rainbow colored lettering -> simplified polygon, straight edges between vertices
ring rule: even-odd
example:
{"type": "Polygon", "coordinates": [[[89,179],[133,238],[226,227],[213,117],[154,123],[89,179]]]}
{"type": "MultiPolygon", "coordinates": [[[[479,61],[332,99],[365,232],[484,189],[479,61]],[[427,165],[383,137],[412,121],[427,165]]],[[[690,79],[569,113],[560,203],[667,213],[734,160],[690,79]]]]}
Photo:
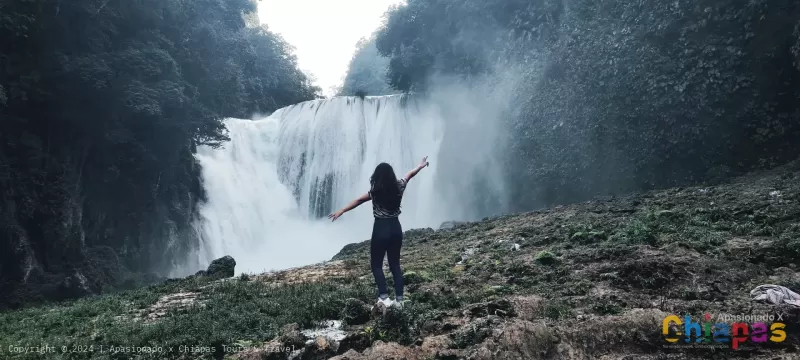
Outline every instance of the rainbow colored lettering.
{"type": "Polygon", "coordinates": [[[769,341],[778,343],[786,340],[785,324],[781,322],[773,322],[769,326],[764,322],[756,322],[752,324],[745,322],[734,322],[730,324],[721,322],[712,324],[710,314],[704,314],[706,322],[693,322],[690,316],[686,315],[683,320],[676,315],[670,315],[664,318],[662,325],[662,333],[666,341],[672,343],[677,343],[682,335],[685,343],[731,343],[734,350],[738,350],[740,345],[748,341],[755,343],[765,343],[769,341]],[[677,326],[679,330],[670,335],[670,326],[677,326]],[[679,329],[683,326],[682,331],[679,329]]]}

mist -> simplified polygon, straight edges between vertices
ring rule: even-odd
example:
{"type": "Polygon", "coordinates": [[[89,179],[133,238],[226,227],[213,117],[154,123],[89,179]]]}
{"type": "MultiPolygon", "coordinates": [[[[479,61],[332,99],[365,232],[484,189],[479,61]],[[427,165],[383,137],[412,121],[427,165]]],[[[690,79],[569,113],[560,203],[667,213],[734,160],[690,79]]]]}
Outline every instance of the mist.
{"type": "MultiPolygon", "coordinates": [[[[367,191],[369,187],[369,177],[377,164],[387,162],[393,166],[398,177],[402,177],[427,155],[430,164],[411,181],[404,195],[400,219],[404,229],[437,228],[445,221],[471,221],[507,212],[511,208],[508,153],[513,122],[506,121],[523,71],[520,67],[497,59],[491,71],[468,79],[436,72],[427,77],[423,90],[403,95],[343,96],[304,102],[280,109],[268,116],[253,120],[229,119],[225,122],[232,140],[220,149],[202,148],[197,151],[208,199],[200,208],[197,225],[202,244],[193,263],[202,264],[226,254],[237,259],[237,271],[250,273],[287,268],[327,260],[347,244],[369,239],[372,228],[371,203],[365,203],[332,223],[325,217],[367,191]]],[[[362,65],[374,68],[363,56],[356,57],[362,65]]]]}
{"type": "MultiPolygon", "coordinates": [[[[410,31],[400,19],[409,14],[402,7],[391,11],[384,27],[360,44],[340,93],[367,95],[308,101],[279,110],[251,127],[236,125],[237,119],[226,122],[232,132],[255,131],[259,135],[235,136],[248,153],[207,152],[201,160],[210,201],[201,208],[205,260],[230,253],[245,259],[243,269],[259,270],[307,264],[329,258],[345,244],[369,239],[371,227],[370,204],[365,204],[331,225],[324,217],[366,191],[370,173],[379,162],[389,162],[400,177],[427,155],[431,164],[412,182],[403,201],[403,228],[438,228],[443,221],[463,221],[656,188],[713,180],[713,174],[725,176],[749,168],[740,164],[775,164],[788,158],[775,151],[772,160],[759,160],[732,147],[733,139],[751,148],[775,139],[769,146],[783,148],[798,126],[787,123],[793,131],[753,137],[752,127],[744,123],[748,116],[785,117],[781,110],[764,116],[752,101],[742,102],[749,95],[772,100],[781,90],[732,86],[764,69],[743,71],[742,65],[761,63],[783,66],[782,60],[732,53],[728,63],[707,69],[709,79],[677,71],[659,54],[675,45],[646,37],[631,28],[640,13],[659,13],[665,24],[673,24],[688,15],[669,7],[627,7],[626,17],[607,16],[622,3],[600,8],[578,1],[552,1],[524,9],[548,15],[531,24],[512,18],[484,18],[479,8],[454,8],[447,16],[483,19],[454,27],[432,28],[425,32],[410,31]],[[230,203],[243,191],[264,201],[230,203]],[[412,40],[429,46],[409,49],[401,45],[412,40]],[[214,163],[242,163],[225,171],[214,163]],[[231,216],[237,206],[247,209],[241,217],[231,216]],[[686,96],[688,88],[702,89],[698,96],[686,96]],[[383,95],[388,91],[405,91],[405,95],[383,95]],[[586,18],[586,9],[594,9],[596,17],[586,18]],[[248,161],[260,163],[256,172],[248,161]],[[292,252],[294,244],[306,251],[292,252]]],[[[710,37],[686,40],[682,48],[703,49],[718,41],[710,37]]],[[[438,17],[443,9],[414,2],[418,16],[438,17]]],[[[734,25],[746,20],[737,13],[731,13],[719,22],[734,25]]],[[[694,64],[694,59],[678,59],[686,69],[694,64]]]]}
{"type": "MultiPolygon", "coordinates": [[[[451,123],[453,118],[465,124],[468,136],[478,139],[472,132],[483,129],[476,114],[455,110],[464,104],[445,106],[415,95],[396,95],[381,97],[341,97],[306,102],[280,109],[268,117],[257,120],[227,119],[226,124],[232,140],[220,149],[200,148],[197,157],[203,169],[203,180],[209,199],[200,207],[198,225],[202,244],[193,263],[202,264],[224,255],[232,255],[237,261],[237,271],[252,272],[286,268],[327,260],[347,244],[370,238],[372,221],[371,203],[366,203],[332,223],[325,216],[369,190],[369,177],[378,163],[389,162],[399,178],[412,169],[427,155],[430,165],[411,181],[404,195],[401,220],[405,229],[428,227],[437,228],[443,221],[475,219],[479,214],[472,208],[478,193],[470,175],[484,169],[491,169],[490,150],[487,146],[470,150],[470,142],[453,142],[447,146],[447,152],[463,153],[462,162],[452,166],[451,154],[442,154],[442,143],[449,128],[460,125],[451,123]],[[463,189],[462,193],[445,191],[454,184],[463,189]]],[[[497,192],[503,190],[502,184],[494,184],[497,192]]]]}
{"type": "Polygon", "coordinates": [[[377,164],[387,162],[393,166],[398,177],[402,177],[427,155],[430,164],[410,182],[403,199],[401,219],[404,229],[437,228],[444,221],[470,221],[506,211],[509,204],[503,157],[507,147],[507,130],[500,118],[508,106],[508,94],[514,82],[488,78],[484,81],[468,83],[452,77],[432,77],[428,93],[367,97],[339,97],[305,102],[280,109],[268,117],[256,120],[226,119],[231,141],[219,149],[200,148],[197,155],[208,199],[201,207],[198,225],[202,245],[193,264],[204,264],[220,256],[231,255],[237,260],[237,271],[252,273],[298,266],[327,260],[345,245],[369,239],[372,227],[371,203],[366,203],[332,223],[325,216],[369,190],[369,177],[377,164]]]}
{"type": "Polygon", "coordinates": [[[503,208],[515,212],[658,188],[717,182],[747,171],[777,166],[795,158],[800,134],[796,99],[800,88],[798,7],[791,1],[759,1],[734,6],[723,2],[630,3],[621,0],[602,3],[575,0],[446,3],[414,1],[389,13],[384,27],[377,32],[375,42],[380,54],[388,58],[387,82],[397,90],[444,94],[439,101],[447,103],[447,96],[473,92],[476,99],[488,98],[479,110],[484,120],[500,122],[486,127],[498,130],[492,147],[504,149],[496,160],[503,163],[502,192],[508,200],[503,208]]]}

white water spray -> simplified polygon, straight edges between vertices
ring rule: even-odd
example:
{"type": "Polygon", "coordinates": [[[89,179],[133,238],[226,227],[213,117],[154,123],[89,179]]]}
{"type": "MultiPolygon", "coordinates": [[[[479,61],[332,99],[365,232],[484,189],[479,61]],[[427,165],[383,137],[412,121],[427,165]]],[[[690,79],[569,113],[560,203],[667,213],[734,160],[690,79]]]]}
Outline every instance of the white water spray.
{"type": "Polygon", "coordinates": [[[209,201],[200,208],[201,221],[199,225],[202,241],[198,262],[205,265],[219,256],[230,255],[237,260],[237,272],[255,273],[266,270],[281,269],[327,260],[346,244],[369,239],[372,227],[371,203],[366,203],[332,223],[323,215],[344,205],[369,189],[369,177],[377,164],[387,162],[393,166],[398,178],[414,167],[427,155],[431,164],[410,182],[403,199],[400,219],[404,228],[436,227],[444,221],[468,217],[464,203],[454,199],[443,199],[437,188],[447,184],[437,184],[438,157],[445,124],[440,109],[429,102],[419,101],[412,97],[394,96],[358,98],[347,97],[310,101],[280,109],[267,118],[255,121],[235,119],[225,120],[232,140],[221,149],[199,148],[197,158],[203,168],[203,179],[209,201]]]}

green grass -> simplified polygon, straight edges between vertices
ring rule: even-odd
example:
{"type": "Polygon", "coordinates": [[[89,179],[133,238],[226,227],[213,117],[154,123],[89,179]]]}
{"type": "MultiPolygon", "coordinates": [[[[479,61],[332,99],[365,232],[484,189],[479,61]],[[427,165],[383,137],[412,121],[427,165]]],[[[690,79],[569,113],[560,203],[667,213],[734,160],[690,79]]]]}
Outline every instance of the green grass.
{"type": "Polygon", "coordinates": [[[573,317],[574,313],[572,307],[567,303],[563,301],[558,300],[554,301],[549,301],[542,307],[541,311],[541,315],[549,319],[556,321],[573,317]]]}
{"type": "Polygon", "coordinates": [[[555,256],[552,252],[544,250],[539,252],[535,255],[534,260],[541,264],[548,265],[553,264],[556,260],[555,256]]]}
{"type": "MultiPolygon", "coordinates": [[[[277,337],[285,325],[296,322],[301,328],[311,328],[323,320],[341,319],[350,299],[357,299],[369,305],[375,296],[374,284],[371,277],[361,281],[353,278],[317,283],[308,283],[275,287],[244,276],[221,282],[211,283],[190,278],[135,290],[85,299],[53,306],[34,307],[12,312],[0,313],[0,346],[6,350],[10,346],[32,346],[47,344],[56,348],[94,347],[94,351],[65,354],[58,351],[49,357],[64,359],[127,358],[125,353],[99,353],[100,347],[158,347],[165,352],[152,354],[138,353],[143,358],[213,358],[213,354],[188,353],[181,350],[180,345],[212,347],[220,351],[224,347],[243,343],[260,344],[277,337]],[[196,304],[181,310],[171,310],[162,318],[151,323],[134,320],[137,311],[149,308],[164,295],[195,290],[200,293],[196,304]]],[[[410,344],[446,312],[480,301],[491,295],[478,286],[467,286],[450,293],[445,287],[409,295],[413,300],[401,312],[372,321],[368,326],[371,340],[395,341],[406,345],[410,344]]],[[[414,274],[419,283],[456,281],[462,278],[444,273],[430,272],[422,270],[414,274]]],[[[12,354],[12,358],[38,358],[38,354],[12,354]]]]}
{"type": "MultiPolygon", "coordinates": [[[[264,342],[274,338],[285,324],[296,323],[307,328],[325,319],[339,319],[347,298],[354,298],[368,302],[374,295],[373,286],[367,282],[349,281],[303,284],[274,287],[252,281],[234,280],[215,284],[203,290],[201,299],[205,307],[195,306],[179,311],[151,324],[147,324],[118,316],[132,310],[153,304],[163,292],[176,289],[178,284],[173,284],[77,301],[69,306],[41,307],[0,314],[0,344],[5,350],[10,346],[31,346],[46,344],[55,347],[81,345],[110,346],[162,347],[168,353],[154,354],[145,358],[177,357],[188,355],[178,350],[179,345],[212,346],[232,345],[238,341],[264,342]]],[[[86,352],[72,354],[60,358],[86,359],[108,354],[86,352]]],[[[20,358],[36,358],[29,354],[16,356],[20,358]]],[[[186,282],[190,289],[194,284],[186,282]]]]}
{"type": "MultiPolygon", "coordinates": [[[[394,341],[406,346],[432,335],[449,334],[456,348],[468,350],[487,335],[487,330],[498,325],[476,317],[464,318],[464,312],[484,303],[524,295],[542,299],[526,315],[547,321],[548,327],[571,326],[581,327],[584,322],[572,322],[580,313],[595,316],[623,315],[632,308],[648,308],[659,295],[672,311],[730,310],[727,304],[757,285],[768,281],[795,288],[800,286],[793,274],[800,258],[800,208],[796,201],[772,204],[740,201],[738,189],[728,196],[681,193],[653,197],[646,205],[629,211],[610,213],[587,211],[554,212],[528,216],[503,218],[491,224],[469,224],[454,230],[409,232],[402,256],[408,302],[403,311],[367,320],[363,310],[370,306],[376,291],[369,267],[368,241],[350,245],[338,257],[352,277],[322,282],[273,287],[244,276],[216,283],[195,279],[184,279],[130,291],[0,314],[0,348],[46,344],[56,347],[73,345],[156,346],[174,351],[142,358],[197,358],[196,354],[179,352],[178,345],[211,346],[264,343],[284,333],[283,326],[294,322],[306,329],[323,320],[344,320],[345,329],[371,340],[394,341]],[[149,308],[163,296],[181,291],[199,292],[202,305],[168,313],[164,318],[151,324],[132,321],[133,312],[149,308]],[[768,273],[780,267],[790,267],[775,280],[752,274],[768,273]],[[475,248],[473,256],[457,266],[466,248],[475,248]],[[459,327],[453,318],[469,322],[459,327]],[[520,243],[520,250],[511,250],[514,243],[520,243]]],[[[79,359],[96,358],[124,359],[130,354],[77,353],[59,357],[58,352],[47,358],[79,359]]],[[[15,358],[42,358],[38,354],[10,354],[15,358]]],[[[386,274],[391,290],[392,274],[386,274]]]]}
{"type": "Polygon", "coordinates": [[[622,239],[627,242],[633,244],[654,244],[656,240],[655,233],[652,227],[648,222],[637,219],[635,219],[628,224],[622,231],[622,239]]]}

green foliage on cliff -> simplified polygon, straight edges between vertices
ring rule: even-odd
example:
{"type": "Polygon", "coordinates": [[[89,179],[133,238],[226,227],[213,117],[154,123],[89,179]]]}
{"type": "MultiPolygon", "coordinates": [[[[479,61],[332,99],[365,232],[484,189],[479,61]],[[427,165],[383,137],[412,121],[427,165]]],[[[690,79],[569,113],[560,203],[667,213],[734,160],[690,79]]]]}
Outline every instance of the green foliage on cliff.
{"type": "Polygon", "coordinates": [[[740,1],[716,0],[655,2],[563,0],[522,1],[494,0],[483,1],[413,0],[391,10],[375,41],[381,54],[390,58],[388,77],[391,86],[402,91],[426,91],[436,75],[453,75],[466,80],[480,76],[513,79],[515,92],[503,117],[511,136],[508,150],[508,177],[514,185],[514,210],[585,199],[589,197],[724,178],[751,169],[783,163],[794,158],[800,149],[800,6],[792,0],[766,0],[740,1]]]}
{"type": "Polygon", "coordinates": [[[356,46],[356,51],[349,65],[347,73],[338,95],[349,96],[370,96],[394,94],[399,92],[391,87],[387,81],[387,73],[389,65],[389,59],[380,55],[376,46],[374,36],[367,38],[362,38],[356,46]]]}
{"type": "Polygon", "coordinates": [[[161,271],[196,244],[191,228],[195,206],[203,195],[193,151],[200,145],[218,146],[227,139],[222,117],[247,117],[256,112],[269,112],[286,105],[314,98],[318,91],[298,69],[290,45],[255,22],[255,3],[249,0],[141,0],[119,1],[93,0],[54,1],[44,0],[9,0],[0,4],[0,190],[0,293],[11,306],[27,299],[71,297],[94,291],[122,279],[124,270],[161,271]]]}

